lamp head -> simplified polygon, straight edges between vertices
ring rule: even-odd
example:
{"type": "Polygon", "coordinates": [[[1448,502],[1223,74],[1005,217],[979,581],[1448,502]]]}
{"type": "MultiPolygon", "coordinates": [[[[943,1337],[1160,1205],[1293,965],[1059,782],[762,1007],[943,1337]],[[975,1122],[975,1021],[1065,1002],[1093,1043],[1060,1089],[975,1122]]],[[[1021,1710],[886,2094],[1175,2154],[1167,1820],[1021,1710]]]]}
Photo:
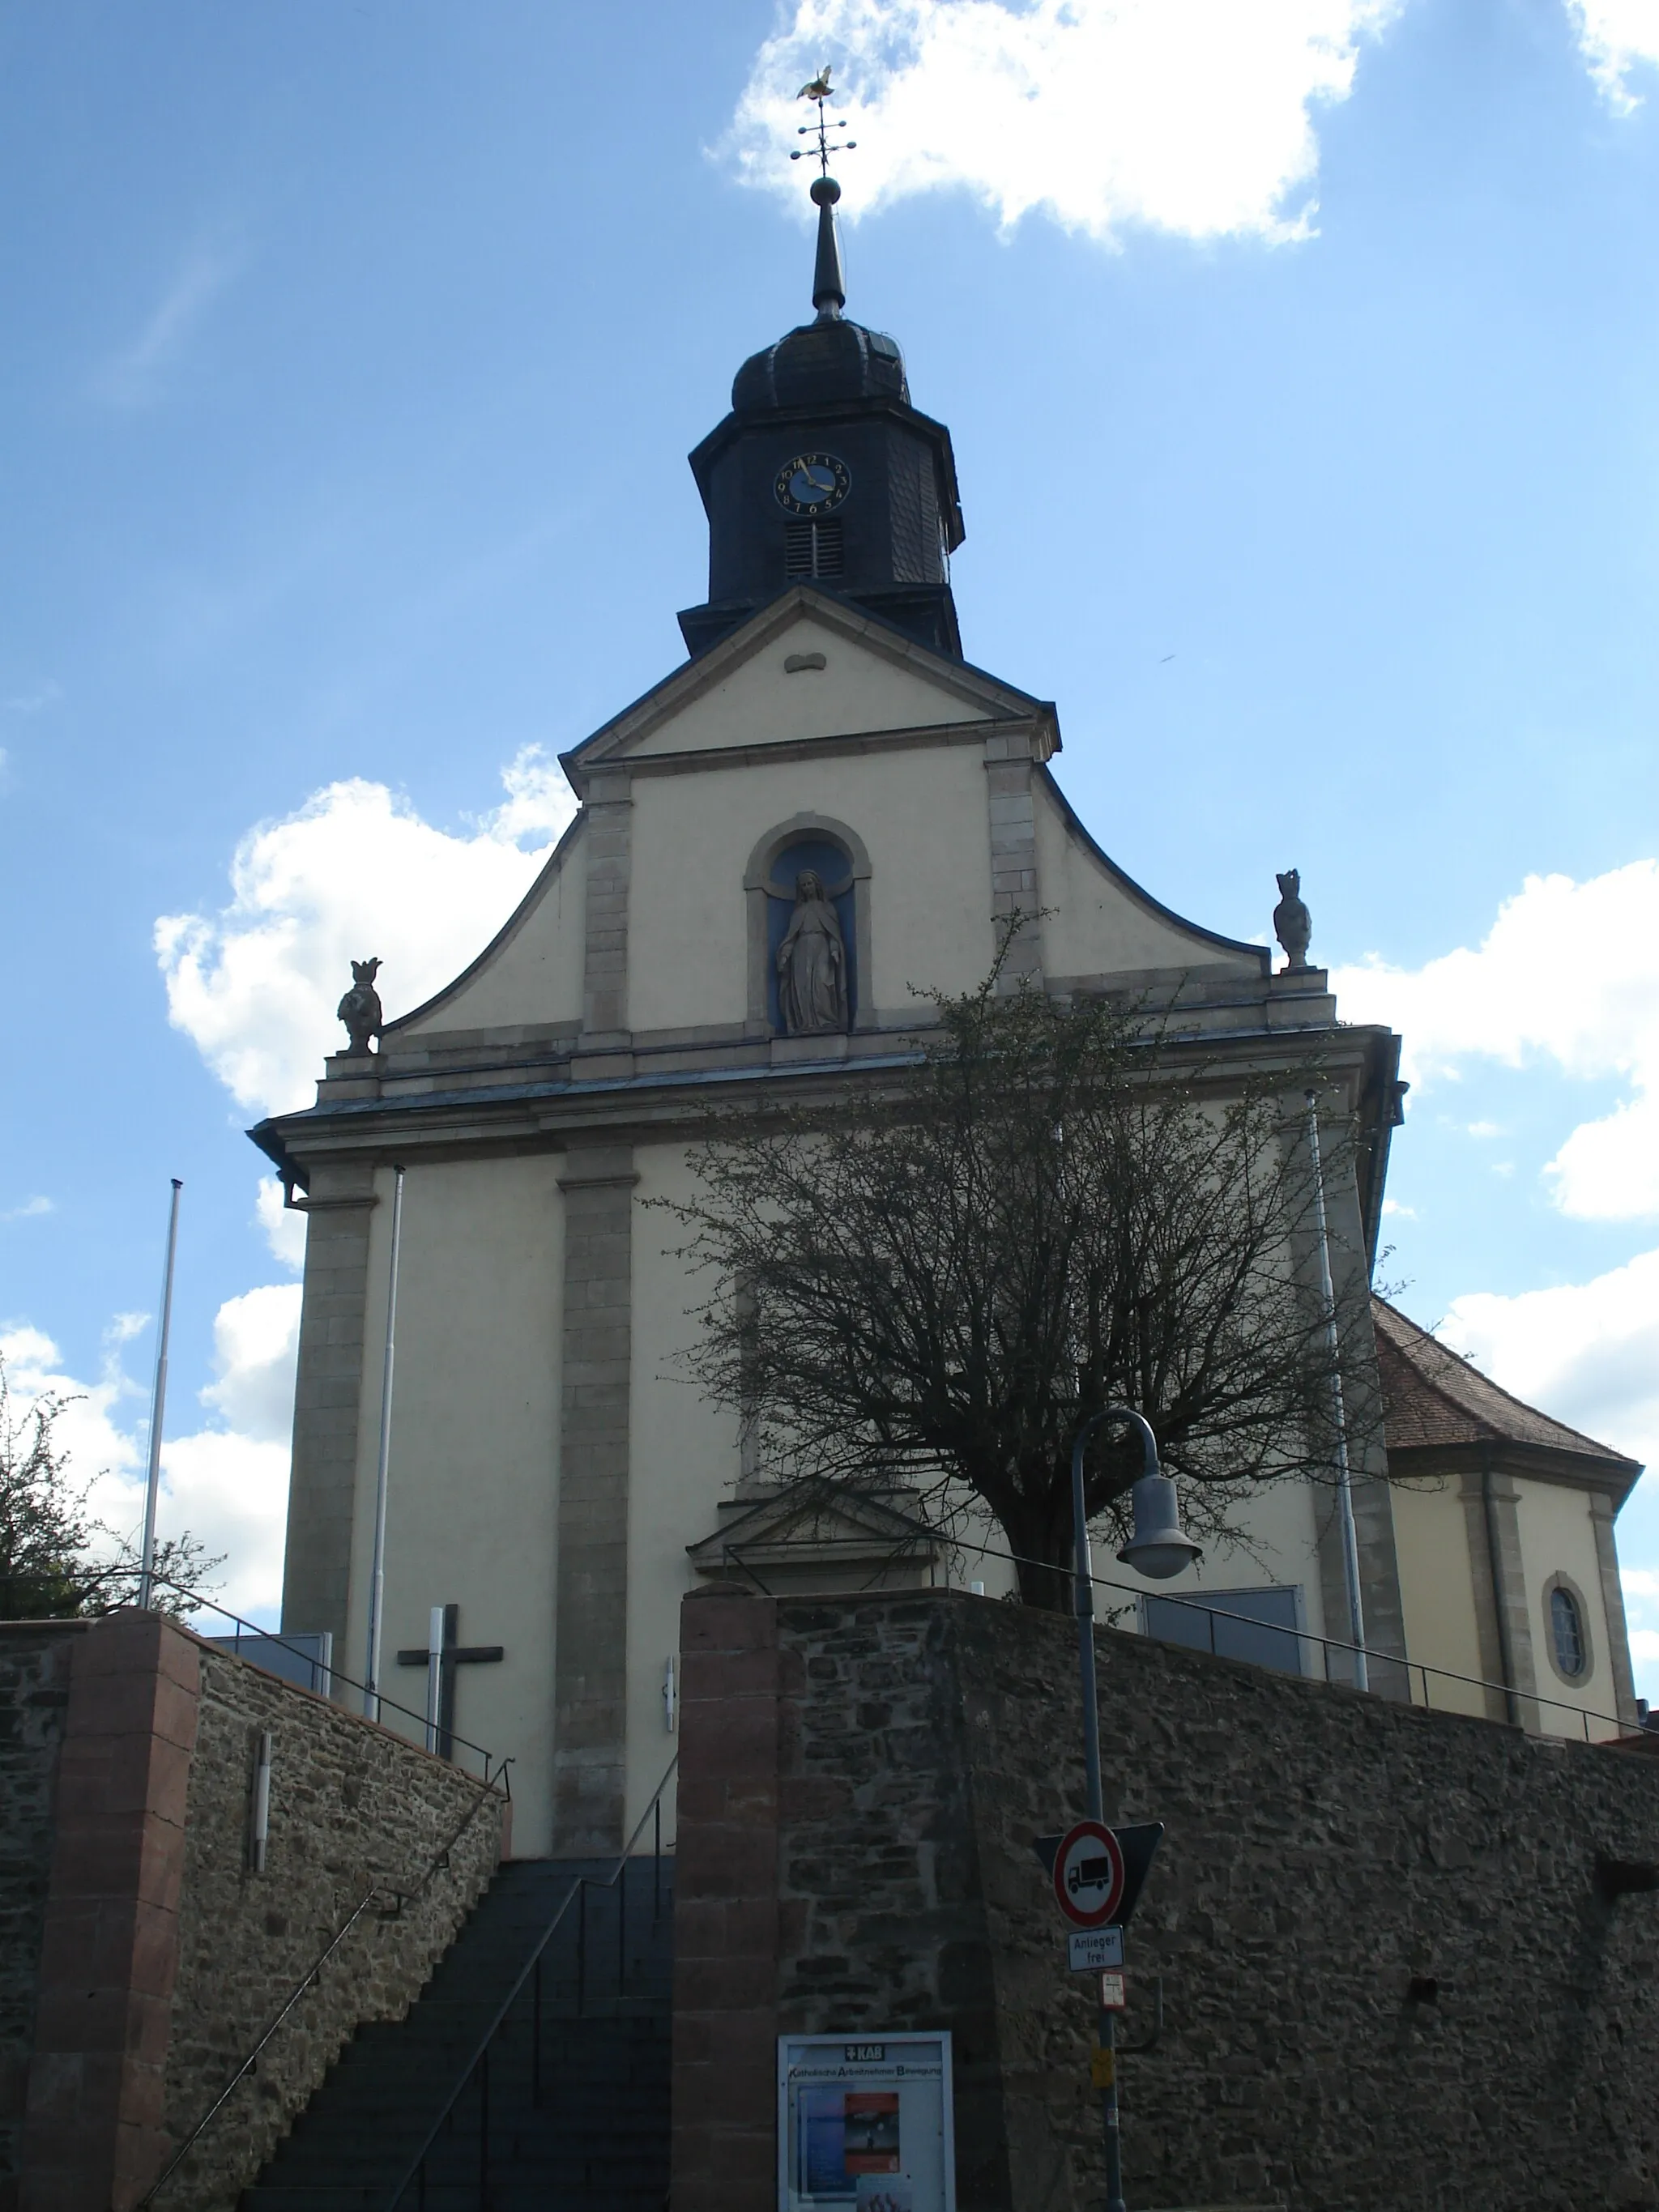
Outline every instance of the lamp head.
{"type": "Polygon", "coordinates": [[[1118,1559],[1152,1580],[1170,1579],[1202,1557],[1202,1547],[1188,1537],[1181,1527],[1175,1480],[1160,1474],[1144,1476],[1132,1486],[1133,1533],[1117,1553],[1118,1559]]]}

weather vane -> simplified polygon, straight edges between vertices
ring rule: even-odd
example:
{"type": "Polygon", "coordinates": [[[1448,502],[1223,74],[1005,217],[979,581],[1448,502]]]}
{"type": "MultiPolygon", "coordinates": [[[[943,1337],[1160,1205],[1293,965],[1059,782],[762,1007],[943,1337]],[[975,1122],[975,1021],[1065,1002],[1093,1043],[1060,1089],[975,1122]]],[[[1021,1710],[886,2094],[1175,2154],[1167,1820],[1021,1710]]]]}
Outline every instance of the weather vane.
{"type": "Polygon", "coordinates": [[[828,130],[847,128],[846,118],[831,122],[826,116],[826,104],[834,97],[830,83],[832,64],[824,64],[815,78],[801,88],[796,98],[811,100],[816,103],[819,115],[816,125],[798,126],[798,135],[811,137],[816,131],[817,147],[792,150],[791,161],[811,157],[815,151],[820,162],[821,174],[827,177],[830,153],[854,149],[858,142],[850,139],[832,143],[828,139],[828,130]]]}

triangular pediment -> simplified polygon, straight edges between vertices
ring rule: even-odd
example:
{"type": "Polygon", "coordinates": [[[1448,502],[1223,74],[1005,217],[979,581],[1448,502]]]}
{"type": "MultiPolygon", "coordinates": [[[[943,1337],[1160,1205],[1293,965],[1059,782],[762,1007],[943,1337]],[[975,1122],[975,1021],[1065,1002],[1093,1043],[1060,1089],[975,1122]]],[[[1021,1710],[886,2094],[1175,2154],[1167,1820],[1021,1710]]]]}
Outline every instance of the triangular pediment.
{"type": "Polygon", "coordinates": [[[676,672],[562,758],[579,793],[595,768],[641,757],[680,756],[985,722],[1038,722],[1046,732],[1040,755],[1059,747],[1053,707],[969,665],[934,653],[859,607],[809,585],[794,586],[706,653],[676,672]]]}
{"type": "Polygon", "coordinates": [[[736,1567],[764,1573],[779,1568],[836,1567],[870,1572],[929,1560],[939,1540],[936,1531],[890,1498],[808,1478],[750,1500],[729,1500],[720,1508],[720,1526],[710,1535],[686,1547],[694,1564],[704,1573],[727,1573],[736,1567]]]}

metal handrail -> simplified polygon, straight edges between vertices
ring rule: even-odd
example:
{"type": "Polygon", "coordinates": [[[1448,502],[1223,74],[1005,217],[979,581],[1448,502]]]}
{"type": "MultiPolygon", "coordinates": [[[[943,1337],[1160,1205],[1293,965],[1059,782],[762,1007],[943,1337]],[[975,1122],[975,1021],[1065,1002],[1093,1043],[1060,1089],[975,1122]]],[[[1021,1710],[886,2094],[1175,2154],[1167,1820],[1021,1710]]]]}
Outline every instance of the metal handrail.
{"type": "MultiPolygon", "coordinates": [[[[1626,1741],[1649,1732],[1626,1717],[1439,1667],[1356,1645],[1302,1628],[1286,1628],[1206,1603],[1200,1598],[1156,1591],[1091,1573],[1087,1579],[1095,1586],[1204,1612],[1211,1617],[1211,1654],[1215,1656],[1213,1620],[1221,1618],[1322,1648],[1328,1686],[1330,1682],[1328,1652],[1335,1650],[1366,1657],[1379,1668],[1397,1668],[1404,1672],[1408,1692],[1413,1671],[1423,1679],[1423,1710],[1434,1711],[1428,1690],[1428,1676],[1482,1689],[1505,1698],[1512,1698],[1575,1714],[1582,1720],[1584,1741],[1592,1743],[1588,1724],[1592,1718],[1607,1723],[1626,1741]]],[[[955,1537],[942,1538],[950,1547],[1017,1565],[1025,1565],[1058,1572],[1053,1561],[1043,1561],[955,1537]]],[[[1063,1571],[1070,1579],[1073,1572],[1069,1567],[1063,1571]]]]}
{"type": "Polygon", "coordinates": [[[391,1899],[396,1917],[404,1905],[422,1897],[438,1871],[447,1865],[453,1850],[489,1797],[498,1794],[509,1800],[511,1795],[498,1789],[510,1761],[504,1759],[494,1783],[486,1776],[467,1812],[432,1857],[418,1883],[408,1891],[386,1881],[374,1881],[293,1989],[217,2096],[178,2148],[171,2160],[135,2208],[135,2212],[146,2212],[244,2080],[253,2075],[260,2055],[355,1926],[377,1899],[391,1899]]]}
{"type": "MultiPolygon", "coordinates": [[[[249,1633],[293,1654],[315,1668],[319,1663],[314,1654],[286,1641],[280,1633],[258,1626],[199,1592],[169,1577],[152,1572],[151,1583],[168,1589],[249,1633]]],[[[423,1729],[428,1718],[427,1713],[404,1706],[377,1689],[372,1692],[379,1705],[421,1723],[423,1729]]],[[[495,1755],[487,1748],[450,1731],[450,1741],[479,1755],[487,1781],[495,1755]]],[[[369,1686],[336,1668],[331,1659],[327,1671],[331,1680],[368,1693],[369,1686]]],[[[112,1571],[111,1580],[120,1575],[137,1579],[140,1569],[124,1567],[112,1571]]],[[[497,1779],[512,1760],[504,1758],[497,1772],[497,1779]]]]}
{"type": "MultiPolygon", "coordinates": [[[[564,1918],[573,1900],[589,1887],[611,1887],[623,1877],[635,1844],[653,1813],[659,1813],[660,1801],[678,1765],[679,1753],[676,1752],[623,1847],[610,1875],[602,1880],[577,1875],[546,1926],[489,2025],[471,2053],[453,2088],[386,2203],[386,2212],[395,2212],[407,2190],[420,2172],[436,2139],[480,2065],[485,2062],[489,2046],[564,1918]]],[[[489,2125],[486,2106],[483,2124],[489,2125]]]]}

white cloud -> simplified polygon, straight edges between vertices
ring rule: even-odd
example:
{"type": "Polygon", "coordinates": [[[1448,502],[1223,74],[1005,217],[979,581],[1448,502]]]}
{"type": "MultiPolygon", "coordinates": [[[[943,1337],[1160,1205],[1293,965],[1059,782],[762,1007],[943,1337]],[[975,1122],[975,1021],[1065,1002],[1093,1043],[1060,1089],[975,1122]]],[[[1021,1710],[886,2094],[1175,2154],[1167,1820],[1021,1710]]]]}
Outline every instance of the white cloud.
{"type": "Polygon", "coordinates": [[[575,801],[556,765],[530,746],[502,772],[507,799],[462,836],[432,827],[383,785],[356,780],[332,784],[283,821],[259,825],[240,843],[231,866],[233,903],[216,916],[191,914],[161,917],[155,933],[173,1024],[188,1034],[242,1107],[270,1113],[306,1104],[325,1054],[344,1047],[335,1010],[350,980],[350,960],[380,955],[386,963],[378,982],[390,1016],[413,1007],[454,977],[505,921],[544,862],[548,846],[574,814],[575,801]]]}
{"type": "Polygon", "coordinates": [[[48,1197],[38,1194],[30,1197],[16,1206],[0,1213],[0,1222],[4,1222],[40,1218],[52,1213],[55,1209],[53,1201],[48,1197]]]}
{"type": "MultiPolygon", "coordinates": [[[[216,1577],[219,1602],[248,1618],[272,1618],[280,1599],[300,1294],[296,1283],[257,1288],[222,1304],[215,1321],[215,1382],[202,1393],[204,1404],[222,1422],[163,1438],[158,1533],[163,1538],[189,1530],[227,1560],[216,1577]]],[[[45,1394],[69,1400],[57,1427],[58,1442],[68,1451],[71,1480],[90,1486],[89,1510],[118,1536],[137,1537],[143,1527],[149,1392],[122,1370],[119,1350],[145,1326],[146,1316],[121,1316],[106,1331],[106,1352],[98,1379],[89,1383],[65,1371],[58,1348],[44,1333],[24,1323],[0,1328],[0,1345],[18,1413],[45,1394]]],[[[204,1613],[200,1624],[210,1634],[224,1626],[204,1613]]]]}
{"type": "Polygon", "coordinates": [[[54,679],[45,678],[31,685],[25,690],[0,700],[0,711],[24,717],[31,717],[45,711],[58,703],[64,696],[62,686],[54,679]]]}
{"type": "Polygon", "coordinates": [[[1033,210],[1099,240],[1138,225],[1200,239],[1234,234],[1279,240],[1306,234],[1318,162],[1315,111],[1349,95],[1362,40],[1382,33],[1404,0],[796,0],[786,27],[760,48],[722,149],[746,179],[805,203],[800,168],[787,161],[801,124],[817,112],[794,94],[826,59],[832,62],[859,149],[848,166],[851,204],[862,211],[917,191],[964,187],[1009,226],[1033,210]]]}
{"type": "MultiPolygon", "coordinates": [[[[1639,1553],[1659,1496],[1659,1251],[1652,1251],[1583,1285],[1565,1285],[1508,1297],[1484,1291],[1455,1299],[1441,1331],[1446,1341],[1469,1356],[1502,1387],[1648,1467],[1621,1523],[1621,1549],[1639,1553]]],[[[1659,1569],[1633,1557],[1620,1568],[1639,1691],[1659,1703],[1659,1569]]]]}
{"type": "Polygon", "coordinates": [[[1468,1293],[1452,1301],[1442,1334],[1508,1390],[1615,1448],[1659,1468],[1659,1251],[1651,1251],[1586,1283],[1553,1286],[1507,1297],[1492,1292],[1468,1293]]]}
{"type": "Polygon", "coordinates": [[[1659,0],[1568,0],[1568,13],[1577,32],[1583,56],[1598,88],[1617,112],[1628,112],[1640,103],[1640,96],[1630,89],[1631,70],[1641,65],[1659,66],[1659,0]]]}
{"type": "Polygon", "coordinates": [[[185,254],[136,334],[104,364],[96,380],[97,396],[117,407],[138,409],[161,398],[168,373],[173,368],[213,301],[238,274],[246,258],[239,243],[226,234],[198,240],[185,254]]]}
{"type": "Polygon", "coordinates": [[[307,1217],[303,1211],[287,1206],[282,1186],[275,1178],[266,1178],[257,1187],[256,1217],[274,1257],[297,1273],[303,1268],[307,1217]]]}
{"type": "MultiPolygon", "coordinates": [[[[1390,1022],[1404,1037],[1406,1073],[1419,1087],[1455,1079],[1470,1060],[1488,1059],[1513,1068],[1553,1061],[1566,1076],[1584,1080],[1620,1079],[1630,1092],[1609,1114],[1575,1127],[1547,1168],[1557,1204],[1570,1216],[1599,1220],[1659,1217],[1659,861],[1645,858],[1579,884],[1565,875],[1533,876],[1503,906],[1478,949],[1460,948],[1412,970],[1391,967],[1375,958],[1334,972],[1333,981],[1345,1019],[1390,1022]]],[[[1491,1125],[1476,1122],[1468,1133],[1491,1134],[1491,1125]]]]}

